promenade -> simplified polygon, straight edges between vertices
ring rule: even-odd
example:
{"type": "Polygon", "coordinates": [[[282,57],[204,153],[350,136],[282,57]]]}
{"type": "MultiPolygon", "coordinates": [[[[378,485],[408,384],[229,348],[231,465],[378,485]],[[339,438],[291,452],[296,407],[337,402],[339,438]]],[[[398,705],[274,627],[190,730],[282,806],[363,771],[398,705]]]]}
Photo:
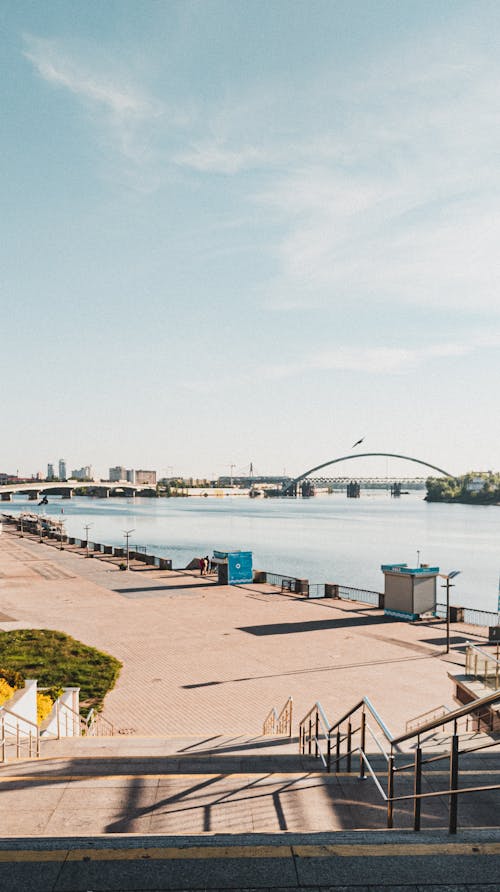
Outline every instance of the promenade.
{"type": "MultiPolygon", "coordinates": [[[[375,785],[343,770],[328,775],[311,755],[298,755],[297,739],[261,738],[262,722],[271,705],[281,706],[290,694],[294,697],[295,723],[318,698],[332,722],[366,693],[394,735],[404,730],[406,720],[438,704],[454,705],[448,672],[462,670],[464,640],[484,641],[479,629],[453,630],[451,654],[444,655],[444,626],[435,622],[409,624],[385,617],[380,610],[358,603],[328,600],[316,601],[282,593],[263,583],[226,587],[186,570],[161,571],[139,564],[128,572],[103,559],[90,559],[6,531],[0,537],[0,630],[31,627],[61,630],[120,659],[124,664],[115,689],[106,696],[104,714],[120,732],[113,737],[42,741],[41,759],[4,764],[0,776],[4,820],[0,837],[0,887],[7,892],[89,892],[145,892],[201,890],[288,892],[293,889],[311,892],[496,892],[500,849],[495,791],[460,803],[460,834],[449,839],[447,804],[442,797],[427,799],[422,810],[423,833],[412,834],[412,805],[408,799],[397,803],[397,830],[384,832],[387,812],[375,785]]],[[[462,764],[469,784],[479,786],[498,777],[497,753],[488,751],[462,764]]],[[[448,765],[438,762],[426,777],[426,789],[437,792],[448,783],[448,765]]],[[[412,794],[412,777],[398,779],[398,793],[412,794]]],[[[381,778],[387,767],[380,756],[374,763],[381,778]]]]}
{"type": "Polygon", "coordinates": [[[380,610],[355,602],[327,600],[315,601],[277,592],[267,585],[219,586],[213,580],[185,570],[162,571],[146,567],[124,572],[105,560],[90,559],[18,536],[6,529],[0,537],[0,629],[47,628],[63,631],[120,659],[124,665],[115,688],[106,698],[104,714],[121,732],[143,735],[197,736],[259,734],[267,710],[293,696],[296,720],[318,699],[332,721],[363,695],[369,696],[393,734],[404,731],[405,721],[438,704],[454,705],[448,671],[461,671],[464,640],[484,641],[483,630],[474,627],[452,635],[452,653],[444,655],[444,624],[430,623],[409,624],[385,617],[380,610]]]}

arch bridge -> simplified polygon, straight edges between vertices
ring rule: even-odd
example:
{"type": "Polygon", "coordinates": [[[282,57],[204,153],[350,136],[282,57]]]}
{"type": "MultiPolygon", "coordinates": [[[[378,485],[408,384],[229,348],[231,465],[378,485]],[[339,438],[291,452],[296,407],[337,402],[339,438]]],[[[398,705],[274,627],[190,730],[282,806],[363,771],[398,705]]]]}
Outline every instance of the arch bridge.
{"type": "Polygon", "coordinates": [[[87,495],[91,492],[106,498],[119,493],[125,493],[130,496],[142,493],[156,491],[155,487],[150,484],[133,484],[126,482],[89,481],[81,482],[75,481],[67,482],[45,481],[35,481],[26,483],[5,484],[0,486],[0,501],[11,501],[13,494],[27,494],[30,500],[34,501],[44,495],[59,495],[69,500],[73,495],[75,490],[87,490],[87,495]]]}
{"type": "Polygon", "coordinates": [[[329,460],[311,468],[301,474],[283,486],[283,494],[296,490],[297,484],[304,480],[314,473],[324,468],[341,462],[368,457],[379,457],[394,458],[415,463],[422,466],[427,467],[447,477],[453,477],[451,473],[428,462],[417,458],[399,454],[380,452],[374,452],[372,453],[357,453],[339,457],[329,460]]]}

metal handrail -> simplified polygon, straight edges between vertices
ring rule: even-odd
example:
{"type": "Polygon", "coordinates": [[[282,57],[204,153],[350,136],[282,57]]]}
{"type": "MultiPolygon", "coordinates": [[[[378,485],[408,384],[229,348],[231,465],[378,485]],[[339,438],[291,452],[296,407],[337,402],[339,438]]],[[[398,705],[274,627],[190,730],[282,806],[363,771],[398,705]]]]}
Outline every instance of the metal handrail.
{"type": "Polygon", "coordinates": [[[262,732],[263,736],[270,735],[274,734],[276,728],[278,717],[277,709],[273,706],[263,722],[263,728],[262,732]]]}
{"type": "Polygon", "coordinates": [[[279,715],[276,707],[272,707],[263,723],[263,736],[272,735],[279,735],[284,734],[290,738],[292,734],[293,698],[290,696],[282,708],[279,715]]]}
{"type": "Polygon", "coordinates": [[[0,712],[8,714],[13,716],[17,719],[27,724],[36,729],[38,729],[38,725],[34,722],[17,713],[13,710],[9,708],[4,705],[0,706],[0,712]]]}
{"type": "Polygon", "coordinates": [[[88,736],[93,736],[93,732],[94,728],[98,729],[100,725],[108,729],[107,734],[101,736],[114,736],[115,731],[114,724],[103,716],[93,708],[91,708],[86,719],[82,719],[86,728],[86,732],[88,736]]]}
{"type": "Polygon", "coordinates": [[[10,738],[15,738],[16,758],[20,758],[21,754],[21,748],[27,745],[28,758],[39,757],[40,753],[40,737],[38,725],[29,719],[25,718],[7,707],[3,706],[0,709],[0,762],[6,762],[6,746],[15,742],[10,738]],[[29,731],[22,730],[23,725],[19,723],[23,723],[29,726],[29,731]]]}
{"type": "MultiPolygon", "coordinates": [[[[445,715],[451,711],[449,707],[445,706],[446,705],[442,704],[423,713],[418,715],[411,719],[407,720],[406,725],[406,730],[407,732],[411,730],[411,726],[415,724],[420,722],[420,720],[425,719],[431,715],[431,713],[433,718],[437,712],[441,710],[440,715],[445,715]]],[[[421,727],[421,724],[417,724],[413,730],[416,730],[421,727]]]]}
{"type": "Polygon", "coordinates": [[[482,680],[487,687],[492,686],[496,689],[500,687],[500,665],[498,645],[496,651],[496,656],[487,652],[476,645],[467,642],[465,664],[465,674],[479,680],[482,680]]]}
{"type": "Polygon", "coordinates": [[[314,755],[321,758],[327,770],[331,770],[332,760],[336,771],[341,760],[346,759],[348,773],[350,772],[352,755],[359,753],[359,778],[364,779],[367,770],[387,805],[387,826],[392,829],[393,823],[394,802],[412,800],[414,804],[414,830],[420,830],[421,800],[431,796],[449,796],[449,833],[457,833],[457,819],[458,796],[468,792],[500,789],[500,784],[474,788],[458,788],[459,754],[474,752],[495,745],[495,743],[460,749],[458,723],[461,718],[473,714],[479,717],[477,727],[488,713],[487,708],[500,700],[500,689],[425,723],[417,728],[396,737],[392,735],[369,699],[365,697],[357,703],[327,730],[325,736],[327,743],[326,758],[321,750],[319,736],[320,711],[325,714],[318,702],[306,713],[299,726],[299,752],[312,754],[314,745],[314,755]],[[449,790],[422,793],[422,765],[448,758],[450,765],[450,777],[449,790]],[[453,733],[447,738],[450,742],[450,752],[427,759],[422,758],[421,734],[453,723],[453,733]],[[387,793],[383,788],[366,752],[366,734],[367,730],[387,763],[387,793]],[[394,793],[395,773],[414,769],[414,793],[397,797],[394,793]],[[414,762],[396,768],[395,757],[401,743],[416,739],[414,762]],[[387,752],[366,721],[367,711],[371,714],[384,735],[388,745],[387,752]],[[360,728],[352,729],[352,716],[361,710],[360,728]],[[360,743],[353,746],[353,736],[359,732],[360,743]],[[347,734],[341,734],[341,727],[347,721],[347,734]],[[347,752],[341,752],[343,741],[347,741],[347,752]],[[332,745],[335,739],[336,755],[332,757],[332,745]]]}
{"type": "Polygon", "coordinates": [[[477,645],[473,644],[474,643],[468,641],[465,646],[469,649],[477,652],[488,659],[499,664],[500,666],[500,659],[485,651],[477,645]]]}
{"type": "Polygon", "coordinates": [[[396,745],[435,728],[453,722],[475,710],[483,706],[488,706],[500,700],[500,688],[489,694],[475,700],[462,707],[452,711],[447,716],[435,719],[430,721],[413,732],[403,734],[391,740],[392,745],[396,745]]]}

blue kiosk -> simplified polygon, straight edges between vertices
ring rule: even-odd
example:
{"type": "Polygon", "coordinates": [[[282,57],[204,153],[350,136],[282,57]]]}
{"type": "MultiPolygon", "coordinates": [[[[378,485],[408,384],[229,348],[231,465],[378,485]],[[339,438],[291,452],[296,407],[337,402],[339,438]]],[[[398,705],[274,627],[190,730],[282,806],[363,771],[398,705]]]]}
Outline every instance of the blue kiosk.
{"type": "Polygon", "coordinates": [[[214,550],[213,554],[212,563],[217,566],[218,574],[218,583],[226,585],[234,585],[253,582],[252,552],[248,551],[224,551],[214,550]]]}
{"type": "Polygon", "coordinates": [[[420,566],[412,569],[405,564],[390,564],[380,566],[385,578],[384,613],[401,619],[412,621],[418,619],[422,614],[430,612],[435,613],[436,607],[436,578],[439,573],[439,567],[420,566]]]}

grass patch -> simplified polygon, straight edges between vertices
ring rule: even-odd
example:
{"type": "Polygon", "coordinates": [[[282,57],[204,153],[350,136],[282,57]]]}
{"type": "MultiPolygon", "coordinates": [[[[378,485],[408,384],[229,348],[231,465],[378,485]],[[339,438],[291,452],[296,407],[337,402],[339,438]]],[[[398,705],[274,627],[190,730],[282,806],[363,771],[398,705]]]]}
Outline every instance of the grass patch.
{"type": "Polygon", "coordinates": [[[70,686],[80,687],[80,703],[88,708],[93,707],[101,711],[105,694],[114,687],[122,665],[116,658],[84,644],[61,632],[49,630],[14,630],[0,633],[0,669],[14,670],[20,672],[24,678],[37,678],[40,687],[59,688],[70,686]]]}

